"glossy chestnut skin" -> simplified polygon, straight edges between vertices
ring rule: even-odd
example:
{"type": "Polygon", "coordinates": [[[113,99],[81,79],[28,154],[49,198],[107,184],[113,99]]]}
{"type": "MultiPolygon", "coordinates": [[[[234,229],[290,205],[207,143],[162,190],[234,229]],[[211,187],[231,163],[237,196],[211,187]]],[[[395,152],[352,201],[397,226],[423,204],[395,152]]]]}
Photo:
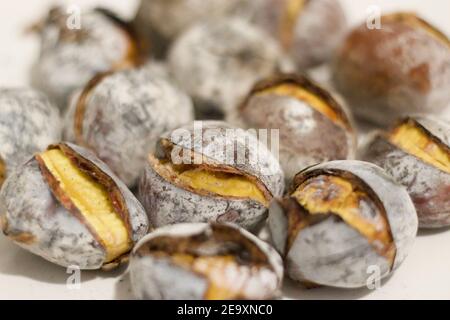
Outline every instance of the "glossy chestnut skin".
{"type": "Polygon", "coordinates": [[[243,229],[227,224],[186,223],[160,228],[150,233],[137,244],[130,259],[130,275],[133,292],[137,298],[142,299],[253,299],[269,299],[277,297],[283,274],[283,268],[281,259],[276,251],[266,243],[243,229]],[[194,263],[205,258],[212,262],[215,257],[219,258],[224,256],[241,261],[240,270],[230,267],[220,273],[216,272],[213,279],[195,269],[193,265],[189,266],[177,263],[177,260],[173,259],[175,254],[192,255],[194,263]],[[224,296],[222,290],[233,290],[233,294],[224,296]]]}
{"type": "MultiPolygon", "coordinates": [[[[360,158],[374,163],[381,167],[398,182],[406,187],[415,205],[419,220],[419,228],[437,228],[450,226],[450,173],[442,169],[403,149],[390,141],[389,136],[389,131],[380,131],[372,134],[371,139],[361,151],[360,158]]],[[[393,126],[393,130],[401,125],[405,123],[411,123],[424,133],[430,140],[430,142],[437,143],[447,154],[450,159],[450,127],[447,122],[441,120],[430,116],[412,116],[399,121],[397,125],[393,126]]]]}
{"type": "Polygon", "coordinates": [[[14,169],[28,159],[32,154],[45,148],[52,143],[58,142],[61,138],[62,127],[59,110],[42,93],[32,89],[26,88],[0,88],[0,188],[3,181],[14,169]]]}
{"type": "MultiPolygon", "coordinates": [[[[257,27],[253,26],[241,19],[230,18],[202,22],[185,31],[176,41],[171,48],[168,59],[170,71],[181,87],[192,96],[199,114],[223,114],[235,109],[257,80],[270,75],[278,70],[279,62],[281,57],[279,47],[271,37],[257,27]]],[[[209,115],[205,119],[211,119],[209,115]]]]}
{"type": "Polygon", "coordinates": [[[272,202],[269,217],[269,228],[274,246],[281,254],[284,260],[287,276],[305,285],[321,285],[345,288],[355,288],[367,286],[370,275],[368,267],[376,266],[380,277],[385,277],[398,267],[406,257],[414,241],[417,232],[418,222],[414,206],[405,188],[397,183],[380,168],[368,162],[345,160],[347,161],[332,161],[307,168],[296,176],[288,194],[282,200],[272,202]],[[312,213],[307,205],[299,202],[295,192],[305,183],[313,181],[317,191],[308,194],[308,189],[302,189],[300,194],[305,195],[323,206],[336,200],[342,190],[338,185],[327,185],[326,181],[330,177],[343,178],[352,183],[353,190],[349,193],[344,192],[346,199],[362,193],[365,195],[355,205],[354,211],[348,211],[344,214],[338,213],[336,208],[312,213]],[[373,225],[365,231],[360,222],[365,220],[365,226],[373,225]],[[376,231],[366,232],[371,228],[376,231]],[[380,237],[380,233],[386,236],[380,237]]]}
{"type": "Polygon", "coordinates": [[[345,13],[341,5],[338,0],[260,0],[254,2],[254,15],[252,19],[256,25],[260,26],[278,40],[287,55],[291,57],[299,70],[305,70],[323,63],[330,60],[336,49],[344,39],[347,28],[347,23],[345,13]]]}
{"type": "Polygon", "coordinates": [[[441,114],[450,102],[450,42],[447,37],[427,22],[413,14],[400,12],[381,17],[382,29],[369,29],[365,23],[356,28],[349,34],[341,47],[333,64],[333,81],[335,86],[348,101],[356,116],[378,125],[387,126],[403,116],[416,113],[441,114]]]}
{"type": "Polygon", "coordinates": [[[308,166],[326,161],[337,160],[354,159],[356,147],[356,135],[350,114],[344,105],[337,100],[332,94],[307,78],[301,75],[286,74],[276,76],[260,81],[251,91],[240,107],[237,113],[232,119],[246,128],[279,129],[279,157],[285,176],[288,181],[292,179],[296,173],[308,166]],[[315,105],[319,102],[310,100],[318,98],[326,110],[320,110],[315,105]],[[284,88],[289,87],[288,92],[275,91],[284,88]],[[296,90],[303,90],[300,94],[296,95],[296,90]],[[311,98],[305,97],[305,93],[310,94],[311,98]]]}

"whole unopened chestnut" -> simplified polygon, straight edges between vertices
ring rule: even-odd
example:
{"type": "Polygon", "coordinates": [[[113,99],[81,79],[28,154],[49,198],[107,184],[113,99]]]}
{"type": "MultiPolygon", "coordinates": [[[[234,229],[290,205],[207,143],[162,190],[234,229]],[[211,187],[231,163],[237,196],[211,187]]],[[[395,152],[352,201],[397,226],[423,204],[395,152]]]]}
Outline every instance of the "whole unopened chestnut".
{"type": "Polygon", "coordinates": [[[169,54],[169,65],[171,73],[185,91],[193,97],[195,105],[200,114],[211,113],[223,114],[235,108],[258,80],[269,76],[277,70],[280,57],[280,51],[276,42],[268,35],[256,27],[249,24],[241,19],[234,18],[232,19],[220,19],[197,24],[182,34],[173,45],[169,54]]]}
{"type": "Polygon", "coordinates": [[[379,125],[387,126],[403,116],[415,113],[441,114],[450,103],[450,40],[441,32],[424,20],[411,13],[400,12],[387,15],[381,17],[381,28],[369,29],[367,25],[363,24],[352,31],[341,47],[333,64],[333,80],[336,87],[348,101],[356,115],[361,118],[379,125]]]}
{"type": "Polygon", "coordinates": [[[419,219],[419,227],[424,228],[433,228],[449,226],[450,222],[450,127],[448,123],[429,116],[415,116],[406,118],[400,121],[389,131],[375,133],[370,141],[363,150],[361,156],[364,160],[373,162],[383,168],[400,183],[406,187],[416,207],[419,219]]]}
{"type": "Polygon", "coordinates": [[[367,162],[345,160],[325,163],[310,167],[296,175],[288,193],[282,200],[272,202],[269,218],[269,227],[274,245],[283,256],[287,275],[292,279],[308,285],[320,285],[347,288],[365,287],[375,271],[380,278],[387,276],[403,262],[414,241],[418,226],[417,215],[413,204],[405,188],[398,184],[379,167],[367,162]]]}
{"type": "Polygon", "coordinates": [[[82,92],[74,97],[66,117],[66,127],[65,138],[94,150],[99,157],[114,171],[124,183],[131,187],[135,185],[144,168],[148,153],[153,151],[157,140],[162,133],[192,121],[194,117],[193,107],[190,98],[169,80],[169,77],[159,65],[149,64],[137,69],[124,70],[113,73],[100,74],[93,78],[85,87],[82,92]]]}
{"type": "Polygon", "coordinates": [[[343,105],[336,100],[333,95],[304,76],[296,75],[279,75],[259,82],[252,90],[238,110],[237,121],[242,122],[245,127],[252,128],[279,129],[279,152],[280,162],[284,171],[286,179],[291,180],[296,173],[308,166],[326,161],[350,159],[354,157],[356,146],[356,135],[350,118],[343,105]]]}
{"type": "Polygon", "coordinates": [[[71,16],[60,7],[51,9],[46,19],[36,27],[40,34],[41,49],[39,57],[32,68],[31,80],[33,85],[42,91],[63,110],[67,109],[68,99],[74,90],[83,87],[96,73],[136,66],[141,63],[143,58],[136,36],[129,26],[107,10],[99,9],[82,12],[80,18],[80,25],[70,25],[71,16]]]}
{"type": "Polygon", "coordinates": [[[282,262],[277,252],[266,243],[243,229],[227,224],[216,224],[192,223],[194,224],[180,224],[161,228],[154,231],[145,237],[138,243],[133,251],[130,261],[130,275],[133,291],[137,298],[144,299],[203,299],[207,300],[244,299],[270,299],[276,297],[281,284],[283,269],[282,262]]]}

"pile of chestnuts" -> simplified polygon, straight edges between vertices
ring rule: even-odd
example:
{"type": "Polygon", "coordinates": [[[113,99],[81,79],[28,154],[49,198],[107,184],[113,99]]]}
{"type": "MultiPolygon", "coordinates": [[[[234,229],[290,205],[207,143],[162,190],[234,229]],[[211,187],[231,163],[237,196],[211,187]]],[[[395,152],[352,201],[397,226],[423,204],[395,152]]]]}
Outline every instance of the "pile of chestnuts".
{"type": "Polygon", "coordinates": [[[339,0],[142,0],[134,19],[125,22],[105,8],[82,12],[82,28],[69,28],[64,7],[54,7],[34,28],[40,36],[40,54],[30,70],[31,88],[0,88],[0,228],[5,236],[24,249],[62,267],[76,266],[84,270],[110,270],[128,262],[131,290],[138,299],[274,299],[282,296],[283,275],[291,278],[301,289],[322,286],[358,289],[367,285],[369,267],[376,266],[382,279],[395,271],[410,253],[419,228],[450,227],[450,123],[442,118],[450,104],[450,38],[414,13],[398,12],[381,16],[381,28],[370,29],[364,23],[350,31],[339,0]],[[331,85],[315,82],[306,73],[323,63],[329,64],[331,85]],[[370,123],[375,130],[359,142],[361,124],[370,123]],[[276,132],[270,147],[264,138],[263,130],[276,132]]]}

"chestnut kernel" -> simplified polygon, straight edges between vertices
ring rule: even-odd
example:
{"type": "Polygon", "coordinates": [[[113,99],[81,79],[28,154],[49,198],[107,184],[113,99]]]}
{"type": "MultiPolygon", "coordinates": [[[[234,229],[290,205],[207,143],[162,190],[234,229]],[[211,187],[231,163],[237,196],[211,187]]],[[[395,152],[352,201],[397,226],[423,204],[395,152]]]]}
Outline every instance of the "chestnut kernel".
{"type": "Polygon", "coordinates": [[[131,187],[135,186],[145,164],[148,153],[153,151],[156,141],[162,133],[192,121],[194,117],[193,107],[190,98],[177,87],[171,83],[163,68],[159,65],[148,64],[138,69],[119,71],[115,73],[99,74],[88,83],[81,93],[74,97],[66,117],[66,127],[65,138],[92,149],[119,177],[126,184],[131,187]]]}
{"type": "Polygon", "coordinates": [[[375,133],[363,150],[361,156],[364,160],[372,162],[380,166],[398,182],[406,187],[415,205],[419,220],[419,228],[434,228],[450,226],[450,126],[445,122],[429,116],[417,116],[406,118],[400,121],[389,131],[375,133]]]}
{"type": "Polygon", "coordinates": [[[0,187],[8,175],[19,165],[34,153],[45,148],[50,144],[61,140],[61,121],[58,109],[42,94],[32,89],[24,88],[0,88],[0,187]]]}
{"type": "Polygon", "coordinates": [[[345,160],[325,163],[310,167],[301,172],[295,177],[288,195],[278,202],[274,201],[270,209],[269,227],[275,247],[283,256],[287,275],[292,279],[303,283],[348,288],[364,287],[370,275],[368,268],[372,266],[379,268],[381,278],[386,276],[402,263],[412,245],[417,232],[418,221],[414,206],[407,192],[380,168],[372,164],[359,161],[345,160]]]}
{"type": "Polygon", "coordinates": [[[273,298],[277,295],[281,284],[283,268],[281,259],[275,250],[266,243],[244,230],[228,224],[215,224],[194,223],[169,226],[158,229],[143,238],[136,246],[131,256],[130,263],[130,277],[134,294],[141,299],[203,299],[208,300],[241,299],[268,299],[273,298]]]}
{"type": "Polygon", "coordinates": [[[351,31],[338,53],[333,68],[333,80],[336,87],[349,102],[355,113],[358,117],[376,124],[386,126],[401,117],[416,113],[441,114],[450,103],[450,40],[442,33],[425,21],[413,14],[401,12],[387,15],[381,17],[382,29],[370,29],[364,24],[351,31]]]}
{"type": "Polygon", "coordinates": [[[155,154],[150,154],[139,188],[139,197],[147,211],[151,225],[155,227],[185,222],[231,222],[253,231],[257,230],[266,219],[269,204],[273,197],[281,196],[284,188],[284,177],[277,160],[265,146],[259,142],[256,136],[244,130],[234,128],[223,122],[215,121],[203,121],[201,128],[196,128],[197,123],[180,128],[164,135],[160,138],[155,154]]]}
{"type": "Polygon", "coordinates": [[[148,221],[144,210],[139,202],[120,180],[114,175],[106,165],[95,157],[90,151],[69,143],[62,143],[50,146],[46,151],[37,154],[18,168],[5,182],[0,194],[0,199],[6,211],[0,213],[0,220],[3,233],[20,246],[56,264],[66,267],[75,265],[82,269],[112,268],[127,260],[128,254],[136,242],[148,232],[148,221]]]}
{"type": "Polygon", "coordinates": [[[253,128],[261,128],[278,129],[280,138],[279,149],[280,161],[287,180],[292,179],[296,173],[308,166],[326,161],[351,159],[355,156],[356,142],[356,135],[351,120],[343,106],[328,92],[305,77],[298,75],[280,75],[259,82],[252,90],[244,102],[240,107],[236,116],[236,121],[242,122],[243,126],[253,128]]]}

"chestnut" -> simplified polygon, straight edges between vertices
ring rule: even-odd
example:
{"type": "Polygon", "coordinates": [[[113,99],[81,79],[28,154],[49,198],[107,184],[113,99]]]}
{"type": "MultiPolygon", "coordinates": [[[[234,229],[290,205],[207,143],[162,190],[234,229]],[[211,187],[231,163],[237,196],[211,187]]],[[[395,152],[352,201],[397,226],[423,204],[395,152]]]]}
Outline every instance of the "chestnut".
{"type": "Polygon", "coordinates": [[[149,41],[153,52],[156,48],[156,52],[159,57],[164,57],[165,54],[172,41],[176,39],[181,33],[193,25],[201,21],[207,20],[211,20],[237,14],[237,11],[243,9],[246,1],[240,0],[210,0],[206,1],[202,0],[141,0],[135,19],[136,30],[137,29],[144,41],[149,41]]]}
{"type": "Polygon", "coordinates": [[[186,222],[206,222],[213,221],[234,223],[252,231],[257,231],[266,219],[269,204],[273,197],[281,196],[284,188],[284,177],[277,159],[257,137],[250,132],[235,128],[221,121],[204,121],[184,126],[163,135],[158,141],[155,154],[150,154],[139,185],[139,198],[147,212],[151,225],[155,227],[186,222]]]}
{"type": "Polygon", "coordinates": [[[333,81],[335,86],[349,102],[356,115],[363,119],[382,126],[387,126],[399,118],[416,113],[423,113],[440,115],[450,102],[450,41],[446,36],[424,20],[411,13],[400,12],[387,15],[381,17],[381,29],[368,29],[366,24],[359,26],[350,33],[340,49],[333,64],[333,81]]]}
{"type": "Polygon", "coordinates": [[[429,116],[415,116],[405,118],[398,122],[392,129],[382,132],[376,132],[361,153],[361,158],[374,163],[385,169],[395,180],[406,187],[415,205],[419,220],[419,228],[436,228],[450,225],[450,127],[448,123],[429,116]]]}
{"type": "Polygon", "coordinates": [[[131,187],[135,186],[146,162],[147,154],[152,152],[157,139],[162,133],[192,121],[194,117],[193,108],[190,98],[177,87],[170,82],[169,78],[160,65],[148,64],[141,68],[97,75],[87,84],[80,94],[76,95],[72,102],[66,117],[66,123],[65,138],[92,149],[118,176],[125,184],[131,187]]]}
{"type": "Polygon", "coordinates": [[[115,16],[112,12],[102,9],[87,11],[82,13],[81,28],[71,28],[66,24],[70,16],[60,7],[55,7],[50,10],[46,19],[36,27],[40,34],[41,48],[39,58],[32,67],[31,80],[33,85],[48,95],[50,99],[58,105],[60,109],[65,110],[70,96],[73,91],[83,86],[97,73],[137,66],[144,60],[135,34],[129,25],[115,16]]]}
{"type": "Polygon", "coordinates": [[[34,153],[45,148],[50,144],[61,140],[61,123],[59,111],[43,94],[32,89],[26,88],[0,88],[0,188],[6,176],[10,174],[15,167],[19,165],[34,153]]]}
{"type": "Polygon", "coordinates": [[[354,158],[356,146],[356,134],[350,118],[347,114],[344,106],[340,103],[327,91],[303,76],[286,74],[276,76],[263,80],[256,84],[239,108],[237,115],[237,121],[241,121],[245,127],[258,128],[279,129],[279,152],[281,164],[287,180],[292,179],[296,173],[308,166],[330,160],[342,160],[354,158]]]}
{"type": "Polygon", "coordinates": [[[116,266],[127,259],[129,252],[137,241],[147,233],[148,221],[144,210],[139,202],[120,180],[111,172],[109,168],[89,151],[78,146],[68,143],[61,143],[50,147],[45,151],[37,154],[14,171],[5,182],[0,193],[0,200],[5,209],[0,212],[0,223],[4,234],[20,246],[56,264],[66,267],[75,265],[82,269],[108,269],[116,266]]]}
{"type": "Polygon", "coordinates": [[[405,188],[397,183],[380,168],[374,164],[359,161],[345,160],[325,163],[310,167],[296,175],[288,193],[282,200],[273,202],[270,209],[269,228],[275,248],[283,255],[287,276],[302,283],[347,288],[353,288],[366,286],[371,275],[369,267],[378,268],[380,277],[385,277],[399,266],[408,254],[417,233],[418,221],[414,206],[405,188]]]}
{"type": "Polygon", "coordinates": [[[130,277],[133,291],[136,297],[142,299],[204,299],[208,300],[243,299],[270,299],[278,295],[283,273],[282,260],[275,250],[266,243],[243,229],[227,224],[207,223],[193,223],[169,226],[157,229],[142,239],[133,250],[130,260],[130,277]]]}
{"type": "Polygon", "coordinates": [[[347,27],[346,17],[343,9],[338,0],[260,0],[255,2],[253,22],[257,25],[261,27],[277,39],[286,54],[292,58],[299,70],[304,70],[308,68],[313,67],[330,60],[339,44],[341,43],[345,36],[347,27]]]}
{"type": "Polygon", "coordinates": [[[269,76],[277,70],[280,57],[280,51],[276,42],[269,36],[256,27],[249,24],[241,19],[233,18],[231,19],[221,19],[200,23],[189,29],[179,37],[172,47],[169,56],[169,68],[174,77],[186,92],[192,96],[196,107],[200,115],[205,114],[216,114],[218,119],[228,111],[234,109],[258,79],[269,76]]]}

